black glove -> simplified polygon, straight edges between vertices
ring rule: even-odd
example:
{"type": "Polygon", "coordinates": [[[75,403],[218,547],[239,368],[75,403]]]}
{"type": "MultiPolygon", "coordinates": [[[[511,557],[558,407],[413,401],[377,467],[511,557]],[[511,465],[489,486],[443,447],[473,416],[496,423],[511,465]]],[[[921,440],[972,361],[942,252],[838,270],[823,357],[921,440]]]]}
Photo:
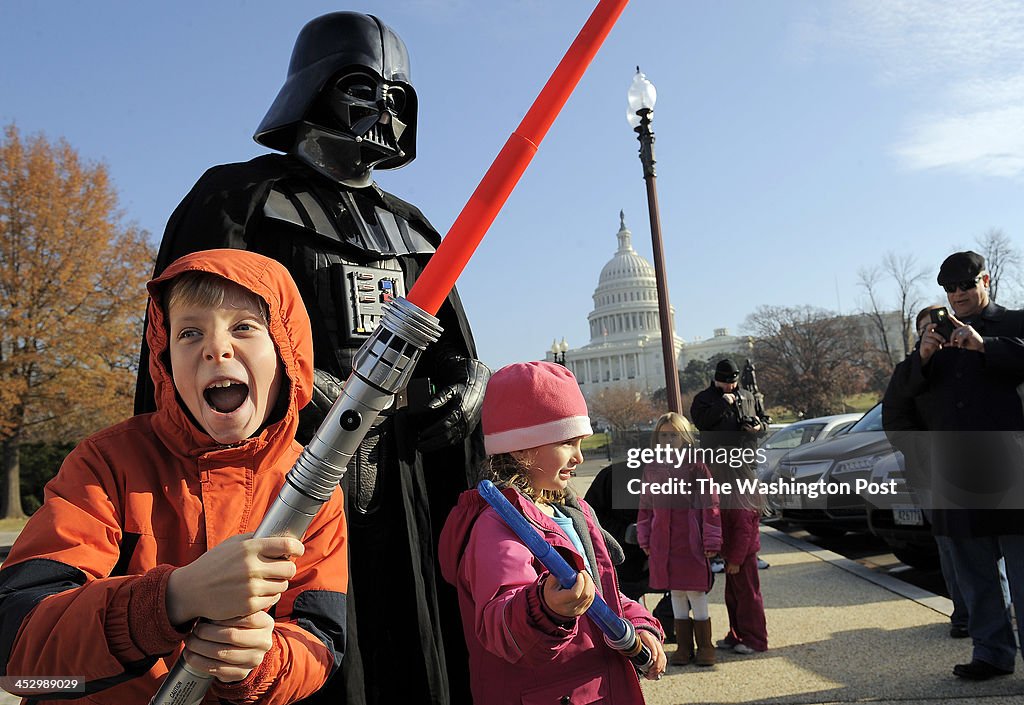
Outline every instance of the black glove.
{"type": "Polygon", "coordinates": [[[314,382],[311,401],[300,411],[299,426],[295,437],[303,444],[308,443],[322,423],[333,404],[341,393],[343,385],[343,381],[326,371],[314,368],[314,382]]]}
{"type": "Polygon", "coordinates": [[[418,450],[425,452],[435,451],[454,444],[464,439],[479,422],[485,389],[491,373],[490,369],[480,361],[455,353],[441,354],[435,361],[436,380],[445,386],[439,388],[427,403],[425,410],[412,412],[419,417],[420,429],[417,440],[418,450]]]}

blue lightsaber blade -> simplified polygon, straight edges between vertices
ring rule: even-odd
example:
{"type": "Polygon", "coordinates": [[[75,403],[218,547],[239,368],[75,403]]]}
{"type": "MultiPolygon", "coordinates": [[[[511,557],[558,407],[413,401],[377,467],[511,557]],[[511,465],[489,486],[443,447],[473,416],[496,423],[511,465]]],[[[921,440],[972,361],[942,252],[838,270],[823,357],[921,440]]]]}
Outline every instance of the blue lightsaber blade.
{"type": "MultiPolygon", "coordinates": [[[[571,588],[576,582],[578,574],[541,536],[501,493],[491,481],[482,479],[477,488],[479,493],[523,542],[531,552],[555,577],[563,588],[571,588]]],[[[633,624],[614,613],[600,595],[596,595],[586,614],[603,632],[609,645],[624,654],[642,673],[646,673],[654,664],[653,656],[637,635],[633,624]]]]}

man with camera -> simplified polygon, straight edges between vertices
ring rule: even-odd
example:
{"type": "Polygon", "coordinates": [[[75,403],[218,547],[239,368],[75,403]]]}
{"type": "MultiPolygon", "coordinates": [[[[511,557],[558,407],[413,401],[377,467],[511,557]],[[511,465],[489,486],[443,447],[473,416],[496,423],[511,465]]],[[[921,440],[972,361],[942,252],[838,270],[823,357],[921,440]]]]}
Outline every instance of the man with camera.
{"type": "Polygon", "coordinates": [[[693,423],[701,431],[701,443],[702,447],[727,448],[747,448],[756,449],[758,440],[767,431],[767,424],[759,417],[757,402],[753,394],[739,386],[740,370],[731,359],[723,359],[717,364],[713,382],[709,387],[696,395],[691,405],[690,413],[693,423]]]}
{"type": "MultiPolygon", "coordinates": [[[[885,397],[891,408],[911,402],[919,420],[930,463],[934,532],[945,537],[955,577],[969,612],[968,632],[973,642],[972,661],[954,666],[953,674],[968,680],[984,680],[1014,672],[1016,644],[1000,581],[998,562],[1004,556],[1012,601],[1020,614],[1024,607],[1024,509],[1020,488],[1024,474],[1024,407],[1017,388],[1024,383],[1024,312],[1008,310],[989,299],[989,278],[982,255],[968,251],[951,254],[941,265],[937,280],[945,291],[951,311],[933,310],[917,347],[895,371],[885,397]]],[[[888,420],[882,407],[887,430],[894,430],[892,414],[888,420]]]]}

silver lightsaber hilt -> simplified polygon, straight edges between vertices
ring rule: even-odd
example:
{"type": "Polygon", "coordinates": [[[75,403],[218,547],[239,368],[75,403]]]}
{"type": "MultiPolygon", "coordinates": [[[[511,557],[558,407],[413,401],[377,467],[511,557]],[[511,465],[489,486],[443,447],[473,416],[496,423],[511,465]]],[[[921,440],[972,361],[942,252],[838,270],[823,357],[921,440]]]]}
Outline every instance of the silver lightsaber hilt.
{"type": "MultiPolygon", "coordinates": [[[[437,319],[402,297],[386,305],[381,323],[356,353],[352,371],[326,417],[289,472],[280,493],[255,532],[255,537],[288,536],[301,539],[318,511],[326,503],[344,475],[348,463],[380,413],[392,403],[395,394],[406,386],[423,351],[440,337],[442,330],[437,319]]],[[[149,705],[200,705],[214,678],[206,674],[196,673],[180,657],[149,705]]]]}

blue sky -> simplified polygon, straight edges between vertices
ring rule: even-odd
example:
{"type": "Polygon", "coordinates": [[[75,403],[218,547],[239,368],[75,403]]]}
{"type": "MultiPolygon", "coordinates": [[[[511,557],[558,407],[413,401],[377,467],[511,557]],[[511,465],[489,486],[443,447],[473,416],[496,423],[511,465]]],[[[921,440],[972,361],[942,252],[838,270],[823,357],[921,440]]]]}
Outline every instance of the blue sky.
{"type": "MultiPolygon", "coordinates": [[[[852,313],[862,304],[857,270],[879,263],[886,252],[913,253],[931,273],[952,249],[965,248],[989,228],[1000,228],[1018,243],[1024,224],[1024,68],[1024,3],[1007,1],[843,0],[632,0],[545,140],[536,157],[458,283],[484,360],[492,366],[541,357],[555,336],[576,347],[588,342],[587,316],[600,269],[615,251],[620,208],[640,253],[651,258],[646,199],[635,137],[625,121],[626,93],[637,63],[659,89],[654,121],[661,215],[677,331],[685,340],[710,336],[717,326],[741,332],[743,319],[760,304],[820,306],[852,313]]],[[[306,21],[325,12],[347,8],[378,14],[407,41],[420,105],[418,159],[402,170],[377,173],[380,185],[419,206],[444,234],[596,4],[590,0],[396,0],[392,3],[238,0],[163,3],[2,0],[0,15],[0,123],[66,139],[87,158],[108,163],[126,216],[159,238],[169,213],[203,171],[213,164],[245,160],[265,151],[250,138],[283,81],[294,37],[306,21]]],[[[942,296],[929,275],[927,294],[942,296]]]]}

